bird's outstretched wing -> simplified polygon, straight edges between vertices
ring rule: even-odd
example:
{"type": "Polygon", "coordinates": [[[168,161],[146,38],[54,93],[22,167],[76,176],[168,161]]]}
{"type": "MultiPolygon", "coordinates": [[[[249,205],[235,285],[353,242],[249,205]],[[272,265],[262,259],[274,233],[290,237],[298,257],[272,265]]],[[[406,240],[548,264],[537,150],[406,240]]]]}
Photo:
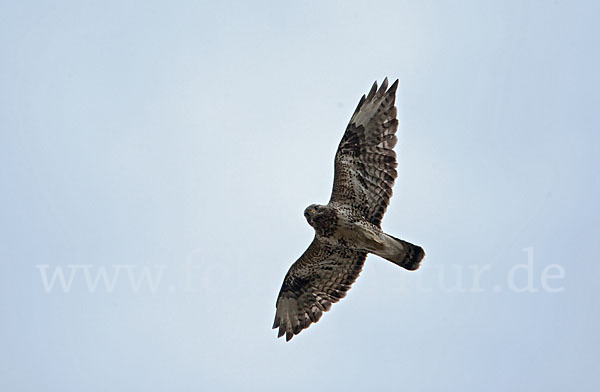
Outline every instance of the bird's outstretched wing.
{"type": "Polygon", "coordinates": [[[366,256],[365,252],[347,249],[331,248],[315,238],[303,255],[292,265],[286,275],[276,302],[276,313],[273,328],[279,328],[278,337],[285,335],[287,341],[311,324],[317,322],[321,317],[323,312],[328,311],[333,303],[338,301],[345,296],[347,291],[358,276],[363,267],[366,256]]]}
{"type": "Polygon", "coordinates": [[[376,81],[367,96],[362,97],[349,123],[336,153],[334,183],[330,203],[349,206],[359,213],[372,223],[379,226],[392,194],[392,188],[397,175],[396,169],[397,165],[396,155],[393,149],[397,141],[396,132],[398,127],[397,112],[395,105],[395,96],[398,84],[398,79],[388,88],[388,82],[387,77],[378,90],[376,81]]]}

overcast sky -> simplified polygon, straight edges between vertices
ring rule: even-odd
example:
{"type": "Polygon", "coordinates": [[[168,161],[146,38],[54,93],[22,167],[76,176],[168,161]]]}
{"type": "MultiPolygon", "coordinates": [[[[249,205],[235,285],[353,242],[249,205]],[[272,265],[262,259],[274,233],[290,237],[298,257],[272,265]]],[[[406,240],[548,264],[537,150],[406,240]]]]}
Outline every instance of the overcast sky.
{"type": "Polygon", "coordinates": [[[69,2],[18,1],[0,4],[0,308],[0,389],[8,391],[323,390],[394,390],[417,391],[598,390],[600,309],[598,296],[600,213],[599,202],[600,3],[592,1],[186,2],[129,1],[69,2]],[[393,235],[423,246],[427,253],[420,270],[411,273],[372,255],[347,297],[288,344],[271,331],[277,295],[287,269],[304,252],[314,234],[301,213],[311,203],[326,203],[331,191],[334,152],[360,96],[386,76],[400,79],[397,101],[399,117],[399,177],[382,227],[393,235]]]}

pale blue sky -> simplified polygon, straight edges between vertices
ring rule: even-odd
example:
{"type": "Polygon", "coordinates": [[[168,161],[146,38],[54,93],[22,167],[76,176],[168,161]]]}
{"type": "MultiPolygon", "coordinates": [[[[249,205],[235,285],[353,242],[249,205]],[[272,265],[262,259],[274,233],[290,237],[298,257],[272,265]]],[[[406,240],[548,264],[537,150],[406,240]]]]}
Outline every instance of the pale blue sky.
{"type": "Polygon", "coordinates": [[[600,3],[556,1],[222,2],[53,2],[25,1],[0,3],[0,308],[0,389],[8,391],[320,390],[493,391],[520,390],[598,390],[600,310],[596,288],[599,272],[599,197],[600,3]],[[382,227],[392,234],[423,246],[428,253],[421,269],[410,273],[371,255],[349,295],[311,327],[286,344],[271,329],[275,300],[285,272],[310,243],[313,233],[301,214],[308,204],[327,202],[333,175],[333,156],[348,120],[361,95],[382,78],[399,79],[399,179],[382,227]],[[57,267],[74,278],[65,293],[58,280],[45,288],[57,267]],[[109,290],[101,281],[92,293],[89,284],[103,268],[116,282],[109,290]],[[144,269],[154,277],[154,289],[140,277],[144,269]],[[473,278],[473,268],[483,270],[477,284],[473,278]],[[533,292],[516,292],[531,282],[533,292]]]}

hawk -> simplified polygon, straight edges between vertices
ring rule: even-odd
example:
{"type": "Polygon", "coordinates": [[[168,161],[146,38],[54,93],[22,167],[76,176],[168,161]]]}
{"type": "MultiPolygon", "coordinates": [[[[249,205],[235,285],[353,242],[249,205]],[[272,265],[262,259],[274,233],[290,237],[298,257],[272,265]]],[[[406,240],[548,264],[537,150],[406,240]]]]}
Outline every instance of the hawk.
{"type": "Polygon", "coordinates": [[[387,234],[381,229],[381,221],[392,195],[392,188],[397,175],[396,155],[393,149],[397,141],[396,133],[398,125],[395,97],[398,84],[398,79],[388,88],[388,81],[386,77],[379,89],[376,81],[367,95],[363,95],[346,129],[335,155],[334,184],[330,200],[327,205],[312,204],[304,210],[304,216],[315,231],[314,239],[302,256],[291,266],[285,277],[276,302],[276,313],[273,328],[279,328],[278,337],[286,336],[286,341],[320,319],[323,313],[329,310],[332,304],[344,297],[361,271],[368,253],[372,253],[390,261],[408,270],[416,270],[425,254],[422,248],[387,234]]]}

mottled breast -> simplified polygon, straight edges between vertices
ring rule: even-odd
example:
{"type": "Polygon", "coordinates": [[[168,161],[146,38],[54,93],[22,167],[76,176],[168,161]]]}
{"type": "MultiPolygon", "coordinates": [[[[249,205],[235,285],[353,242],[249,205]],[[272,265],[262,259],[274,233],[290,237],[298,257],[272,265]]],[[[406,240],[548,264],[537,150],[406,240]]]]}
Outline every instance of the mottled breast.
{"type": "Polygon", "coordinates": [[[338,217],[336,212],[334,208],[328,207],[319,209],[313,218],[314,225],[313,225],[318,235],[326,237],[330,237],[334,234],[337,229],[338,225],[338,217]]]}

